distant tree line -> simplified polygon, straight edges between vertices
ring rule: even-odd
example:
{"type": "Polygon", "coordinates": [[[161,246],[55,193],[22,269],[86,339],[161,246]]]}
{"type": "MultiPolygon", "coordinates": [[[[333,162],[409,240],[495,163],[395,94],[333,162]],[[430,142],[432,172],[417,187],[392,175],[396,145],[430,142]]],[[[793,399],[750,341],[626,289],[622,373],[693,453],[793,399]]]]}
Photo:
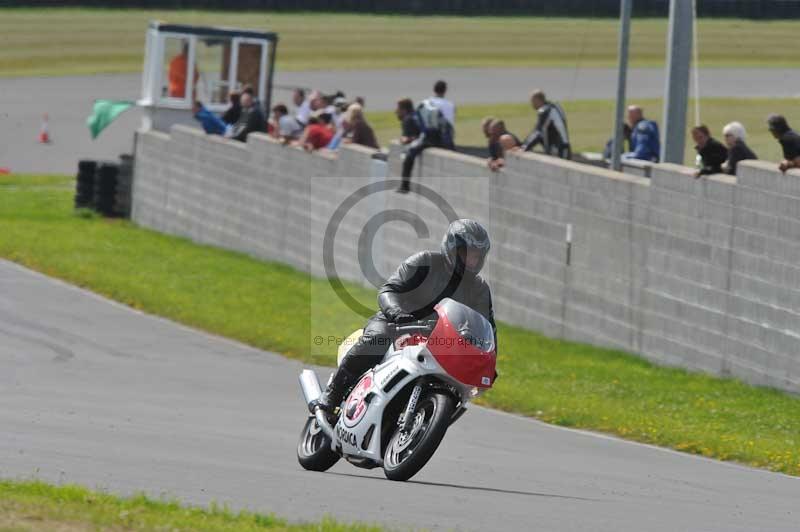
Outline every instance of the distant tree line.
{"type": "MultiPolygon", "coordinates": [[[[62,6],[150,8],[165,9],[186,9],[313,11],[375,13],[481,15],[525,15],[595,17],[617,17],[619,12],[620,0],[119,0],[112,2],[104,0],[0,0],[0,6],[11,7],[62,6]]],[[[697,0],[699,16],[704,17],[727,17],[761,19],[777,19],[800,18],[800,0],[697,0]]],[[[635,0],[633,9],[636,16],[666,16],[670,0],[635,0]]]]}

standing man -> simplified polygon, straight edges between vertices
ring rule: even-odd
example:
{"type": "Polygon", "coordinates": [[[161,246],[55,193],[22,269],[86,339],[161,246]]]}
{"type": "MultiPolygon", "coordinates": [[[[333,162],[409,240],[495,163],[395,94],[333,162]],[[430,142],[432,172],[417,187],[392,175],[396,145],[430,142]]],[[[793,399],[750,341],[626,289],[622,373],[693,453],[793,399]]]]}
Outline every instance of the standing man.
{"type": "Polygon", "coordinates": [[[433,89],[435,95],[427,100],[432,103],[432,105],[440,110],[449,123],[453,130],[452,136],[454,139],[455,119],[455,115],[456,111],[455,106],[451,101],[446,99],[445,97],[447,90],[447,82],[440,80],[435,83],[433,89]]]}
{"type": "Polygon", "coordinates": [[[415,159],[426,149],[432,147],[454,150],[454,134],[455,106],[449,101],[443,98],[447,90],[446,82],[439,80],[434,86],[435,96],[424,100],[417,108],[415,112],[418,119],[421,131],[419,137],[407,144],[407,148],[403,156],[402,171],[402,181],[400,186],[397,190],[398,193],[408,193],[410,189],[410,179],[415,159]]]}
{"type": "Polygon", "coordinates": [[[537,89],[531,93],[530,101],[533,108],[537,113],[537,121],[533,130],[523,142],[522,147],[523,151],[529,151],[541,144],[546,154],[566,159],[572,158],[567,125],[566,115],[560,104],[547,101],[544,91],[537,89]]]}
{"type": "Polygon", "coordinates": [[[782,146],[784,158],[778,167],[781,172],[785,172],[789,169],[794,168],[800,168],[800,135],[791,129],[785,117],[778,115],[770,115],[768,119],[768,124],[769,130],[782,146]]]}
{"type": "Polygon", "coordinates": [[[631,128],[631,134],[630,143],[631,151],[623,154],[623,159],[635,159],[653,162],[658,162],[660,155],[660,143],[658,126],[655,121],[649,120],[644,117],[642,108],[636,105],[630,105],[627,110],[627,119],[628,123],[631,128]]]}
{"type": "MultiPolygon", "coordinates": [[[[186,98],[186,88],[188,69],[189,43],[186,40],[182,47],[181,53],[170,60],[168,72],[168,96],[174,98],[186,98]]],[[[197,82],[199,75],[197,69],[195,68],[193,84],[197,82]]]]}

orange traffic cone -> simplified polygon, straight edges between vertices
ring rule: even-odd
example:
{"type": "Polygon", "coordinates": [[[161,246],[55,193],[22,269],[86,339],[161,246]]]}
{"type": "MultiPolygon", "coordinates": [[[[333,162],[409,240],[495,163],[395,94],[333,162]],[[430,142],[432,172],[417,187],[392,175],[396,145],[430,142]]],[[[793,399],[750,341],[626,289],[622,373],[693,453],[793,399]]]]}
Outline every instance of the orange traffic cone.
{"type": "Polygon", "coordinates": [[[51,142],[49,131],[49,120],[48,115],[46,112],[43,116],[42,123],[38,139],[39,143],[46,144],[51,142]]]}

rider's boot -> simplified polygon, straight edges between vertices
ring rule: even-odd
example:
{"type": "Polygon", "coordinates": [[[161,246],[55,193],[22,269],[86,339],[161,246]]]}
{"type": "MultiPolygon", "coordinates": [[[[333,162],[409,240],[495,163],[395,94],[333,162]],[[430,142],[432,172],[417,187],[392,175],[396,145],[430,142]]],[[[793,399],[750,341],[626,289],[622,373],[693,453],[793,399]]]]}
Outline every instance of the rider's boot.
{"type": "Polygon", "coordinates": [[[333,375],[329,383],[327,388],[316,403],[316,405],[323,409],[326,413],[330,415],[334,414],[336,408],[339,407],[346,394],[355,382],[355,378],[353,374],[345,368],[340,366],[333,375]]]}

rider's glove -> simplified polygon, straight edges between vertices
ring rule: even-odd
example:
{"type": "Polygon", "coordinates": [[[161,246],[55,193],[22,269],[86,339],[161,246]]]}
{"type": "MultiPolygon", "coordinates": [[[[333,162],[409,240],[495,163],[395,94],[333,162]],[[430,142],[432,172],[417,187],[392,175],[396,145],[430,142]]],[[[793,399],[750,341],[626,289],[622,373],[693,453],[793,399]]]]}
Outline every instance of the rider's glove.
{"type": "Polygon", "coordinates": [[[412,322],[417,320],[412,314],[400,311],[396,313],[393,317],[392,321],[397,324],[403,324],[412,322]]]}

